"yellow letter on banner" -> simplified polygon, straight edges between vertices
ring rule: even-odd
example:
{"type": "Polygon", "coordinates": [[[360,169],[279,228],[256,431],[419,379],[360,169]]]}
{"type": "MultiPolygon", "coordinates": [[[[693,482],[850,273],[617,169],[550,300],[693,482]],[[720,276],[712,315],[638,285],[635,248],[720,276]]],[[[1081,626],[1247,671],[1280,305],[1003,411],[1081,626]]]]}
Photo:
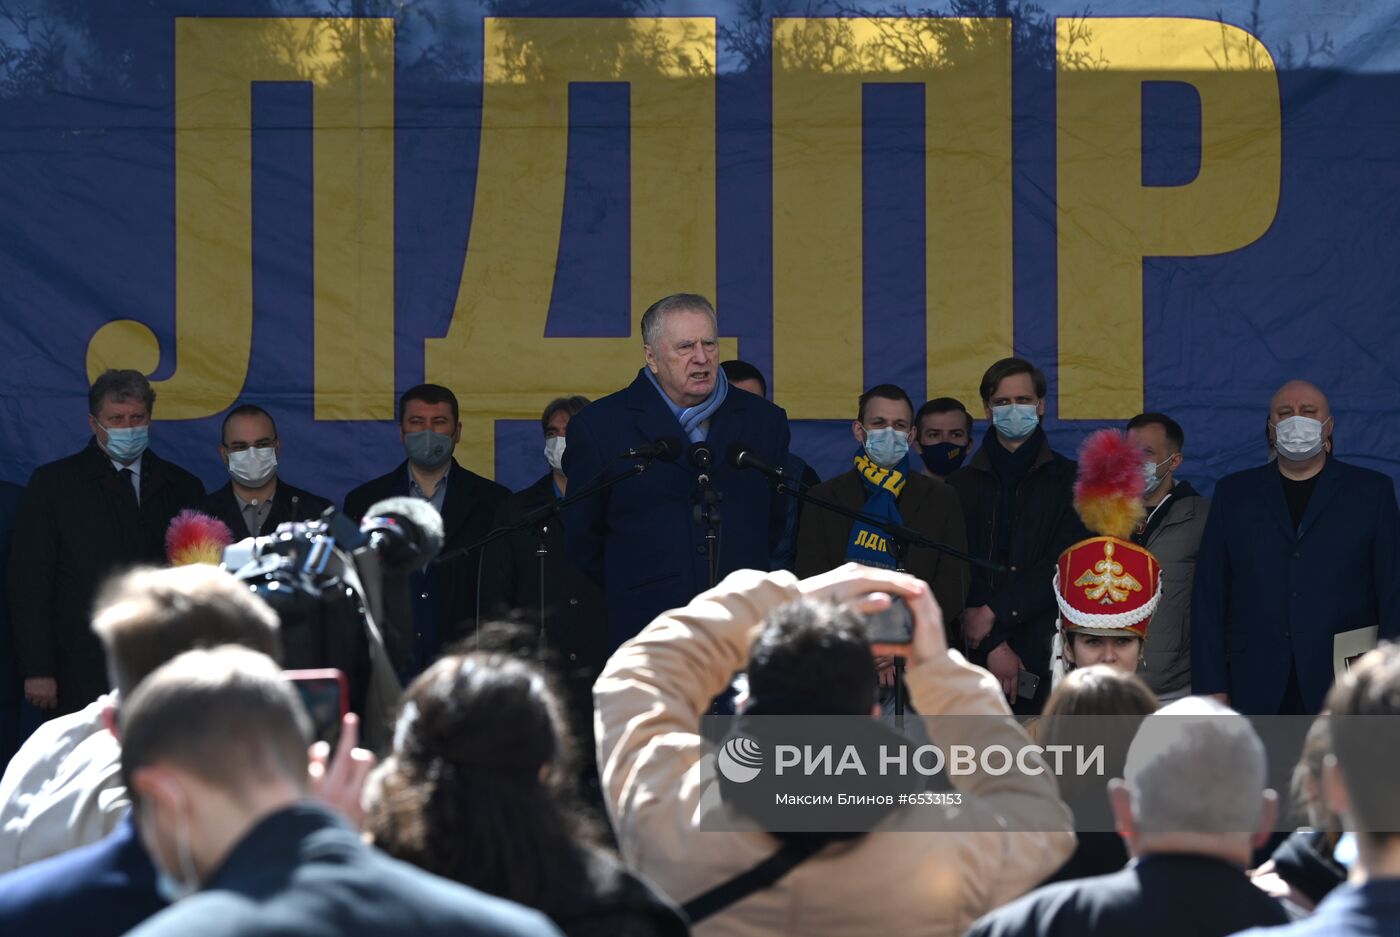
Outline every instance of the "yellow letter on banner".
{"type": "Polygon", "coordinates": [[[1281,127],[1279,94],[1274,63],[1264,46],[1244,29],[1205,20],[1164,18],[1093,18],[1057,20],[1058,197],[1060,415],[1072,419],[1124,419],[1141,411],[1143,400],[1143,257],[1219,254],[1246,246],[1265,233],[1276,213],[1280,185],[1281,127]],[[1142,184],[1142,82],[1183,81],[1197,89],[1201,102],[1200,173],[1187,185],[1149,187],[1142,184]]]}
{"type": "Polygon", "coordinates": [[[982,370],[1012,349],[1011,41],[1010,20],[941,18],[809,18],[773,20],[774,385],[791,417],[809,419],[848,418],[866,382],[862,370],[862,88],[868,82],[925,84],[927,321],[924,337],[908,336],[909,344],[926,343],[929,392],[975,400],[982,370]]]}
{"type": "MultiPolygon", "coordinates": [[[[248,370],[252,336],[251,82],[257,81],[309,82],[313,87],[314,308],[316,417],[320,419],[385,419],[393,414],[393,103],[394,29],[392,20],[376,18],[177,18],[175,31],[176,297],[175,373],[157,383],[162,418],[187,419],[209,416],[230,406],[241,393],[248,370]]],[[[86,358],[90,378],[107,366],[154,370],[161,356],[158,341],[146,325],[124,319],[106,324],[93,338],[86,358]]]]}
{"type": "MultiPolygon", "coordinates": [[[[715,96],[716,31],[713,18],[486,19],[483,106],[480,159],[469,242],[452,322],[445,337],[426,341],[425,368],[428,380],[453,388],[460,400],[464,431],[457,457],[479,473],[494,474],[494,420],[536,418],[550,399],[566,392],[598,397],[628,384],[644,361],[639,338],[546,338],[545,332],[555,275],[563,214],[568,134],[568,95],[570,82],[625,82],[630,85],[631,225],[631,319],[634,331],[642,309],[666,294],[686,290],[715,297],[715,96]]],[[[737,344],[722,342],[722,355],[734,356],[737,344]]]]}

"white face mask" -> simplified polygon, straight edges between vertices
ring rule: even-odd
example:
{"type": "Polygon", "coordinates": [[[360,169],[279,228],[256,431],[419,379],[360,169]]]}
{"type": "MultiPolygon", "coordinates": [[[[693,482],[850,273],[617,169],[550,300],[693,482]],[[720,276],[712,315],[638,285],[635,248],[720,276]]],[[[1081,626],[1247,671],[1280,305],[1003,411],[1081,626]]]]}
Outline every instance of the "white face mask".
{"type": "Polygon", "coordinates": [[[562,460],[566,447],[566,438],[562,436],[556,436],[545,440],[544,451],[545,457],[548,463],[555,472],[562,472],[562,460]]]}
{"type": "Polygon", "coordinates": [[[1153,494],[1162,483],[1165,478],[1157,473],[1160,466],[1167,464],[1174,457],[1170,457],[1158,463],[1148,462],[1143,463],[1143,473],[1145,484],[1145,494],[1153,494]]]}
{"type": "Polygon", "coordinates": [[[142,812],[141,819],[148,839],[145,845],[156,873],[156,890],[163,899],[172,904],[197,892],[201,884],[194,861],[187,821],[182,817],[176,826],[175,839],[175,849],[181,869],[178,877],[163,868],[154,845],[155,835],[154,810],[148,801],[142,800],[140,804],[142,812]]]}
{"type": "MultiPolygon", "coordinates": [[[[1324,445],[1323,432],[1326,424],[1310,417],[1292,416],[1280,421],[1274,426],[1275,434],[1275,447],[1280,457],[1293,461],[1304,461],[1313,457],[1322,451],[1324,445]]],[[[1331,422],[1330,416],[1326,422],[1331,422]]]]}
{"type": "Polygon", "coordinates": [[[275,447],[253,447],[246,450],[229,452],[228,469],[231,477],[245,487],[257,489],[261,487],[271,480],[275,473],[278,463],[275,447]]]}

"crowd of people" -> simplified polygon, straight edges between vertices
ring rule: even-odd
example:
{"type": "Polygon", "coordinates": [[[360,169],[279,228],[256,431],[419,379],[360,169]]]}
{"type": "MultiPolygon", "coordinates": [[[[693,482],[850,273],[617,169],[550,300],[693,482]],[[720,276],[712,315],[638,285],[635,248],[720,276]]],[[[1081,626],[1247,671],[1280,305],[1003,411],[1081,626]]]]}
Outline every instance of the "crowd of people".
{"type": "Polygon", "coordinates": [[[1030,361],[1006,357],[986,369],[976,413],[947,395],[916,405],[898,385],[877,383],[853,403],[851,467],[823,481],[791,447],[787,418],[753,364],[719,360],[715,311],[702,296],[676,293],[642,315],[643,365],[628,387],[596,401],[562,395],[541,413],[542,477],[517,494],[461,466],[459,403],[448,387],[417,385],[397,405],[404,461],[349,493],[340,512],[358,522],[388,497],[418,498],[441,517],[443,561],[406,571],[380,622],[397,708],[387,721],[354,691],[333,742],[314,741],[305,706],[282,667],[324,666],[303,629],[226,568],[166,563],[166,538],[175,515],[191,508],[223,523],[234,541],[331,519],[332,501],[280,479],[276,420],[251,402],[228,411],[219,446],[230,480],[214,493],[148,447],[155,393],[138,371],[106,371],[89,388],[90,441],[79,453],[35,469],[26,489],[0,489],[6,573],[0,716],[0,923],[6,933],[107,934],[715,934],[1067,934],[1400,933],[1400,803],[1390,786],[1400,755],[1374,717],[1400,715],[1400,514],[1390,478],[1336,459],[1328,398],[1306,381],[1283,382],[1264,416],[1268,460],[1218,481],[1210,502],[1180,476],[1188,449],[1178,421],[1153,411],[1088,438],[1074,460],[1052,448],[1043,428],[1047,380],[1030,361]],[[936,781],[955,795],[936,833],[916,811],[888,808],[858,833],[770,829],[727,800],[707,715],[858,717],[903,727],[906,711],[938,745],[1048,748],[1082,729],[1081,716],[1110,719],[1108,780],[980,769],[936,781]],[[1313,719],[1289,798],[1305,812],[1281,824],[1264,744],[1248,717],[1282,715],[1313,719]],[[899,602],[911,612],[912,631],[895,645],[872,640],[869,623],[899,602]]]}

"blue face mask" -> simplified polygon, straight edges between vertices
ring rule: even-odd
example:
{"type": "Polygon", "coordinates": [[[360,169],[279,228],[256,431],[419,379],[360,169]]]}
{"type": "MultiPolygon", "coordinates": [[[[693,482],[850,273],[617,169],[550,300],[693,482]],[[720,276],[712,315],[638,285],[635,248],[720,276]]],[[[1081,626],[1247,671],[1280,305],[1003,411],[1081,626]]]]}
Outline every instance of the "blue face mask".
{"type": "Polygon", "coordinates": [[[892,427],[873,430],[865,429],[866,438],[864,446],[867,456],[879,466],[888,469],[894,467],[904,460],[909,448],[909,440],[907,431],[900,431],[892,427]]]}
{"type": "Polygon", "coordinates": [[[922,448],[922,459],[928,471],[937,476],[944,477],[950,474],[961,466],[967,455],[967,445],[949,442],[943,442],[937,444],[927,445],[922,448]]]}
{"type": "Polygon", "coordinates": [[[404,444],[409,459],[420,468],[429,470],[439,468],[451,458],[454,446],[451,436],[428,430],[404,434],[404,444]]]}
{"type": "Polygon", "coordinates": [[[1025,438],[1032,434],[1040,423],[1036,404],[1008,404],[992,407],[993,425],[996,431],[1003,439],[1017,441],[1025,438]]]}
{"type": "Polygon", "coordinates": [[[130,463],[140,457],[148,446],[149,426],[144,426],[121,428],[104,428],[107,435],[106,451],[112,458],[124,463],[130,463]]]}

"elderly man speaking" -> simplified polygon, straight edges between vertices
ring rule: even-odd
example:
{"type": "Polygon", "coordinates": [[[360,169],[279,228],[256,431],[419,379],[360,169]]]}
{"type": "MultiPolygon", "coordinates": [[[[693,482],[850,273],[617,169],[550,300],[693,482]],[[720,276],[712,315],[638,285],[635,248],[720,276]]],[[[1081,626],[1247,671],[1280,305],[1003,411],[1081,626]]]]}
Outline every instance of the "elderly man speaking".
{"type": "Polygon", "coordinates": [[[661,299],[646,310],[641,321],[645,365],[629,386],[590,405],[572,419],[563,464],[572,495],[594,480],[626,471],[625,452],[667,437],[684,450],[674,461],[657,460],[647,471],[569,509],[565,526],[570,551],[577,564],[605,588],[611,645],[615,648],[663,611],[680,606],[711,585],[710,578],[744,568],[768,570],[786,518],[786,506],[758,472],[737,470],[726,463],[726,453],[736,443],[771,465],[785,465],[790,434],[784,410],[753,394],[731,393],[719,361],[716,316],[710,302],[700,295],[679,293],[661,299]],[[712,564],[709,532],[713,523],[699,511],[706,489],[702,476],[719,499],[709,510],[718,515],[712,564]],[[708,447],[710,468],[696,449],[708,447]]]}

